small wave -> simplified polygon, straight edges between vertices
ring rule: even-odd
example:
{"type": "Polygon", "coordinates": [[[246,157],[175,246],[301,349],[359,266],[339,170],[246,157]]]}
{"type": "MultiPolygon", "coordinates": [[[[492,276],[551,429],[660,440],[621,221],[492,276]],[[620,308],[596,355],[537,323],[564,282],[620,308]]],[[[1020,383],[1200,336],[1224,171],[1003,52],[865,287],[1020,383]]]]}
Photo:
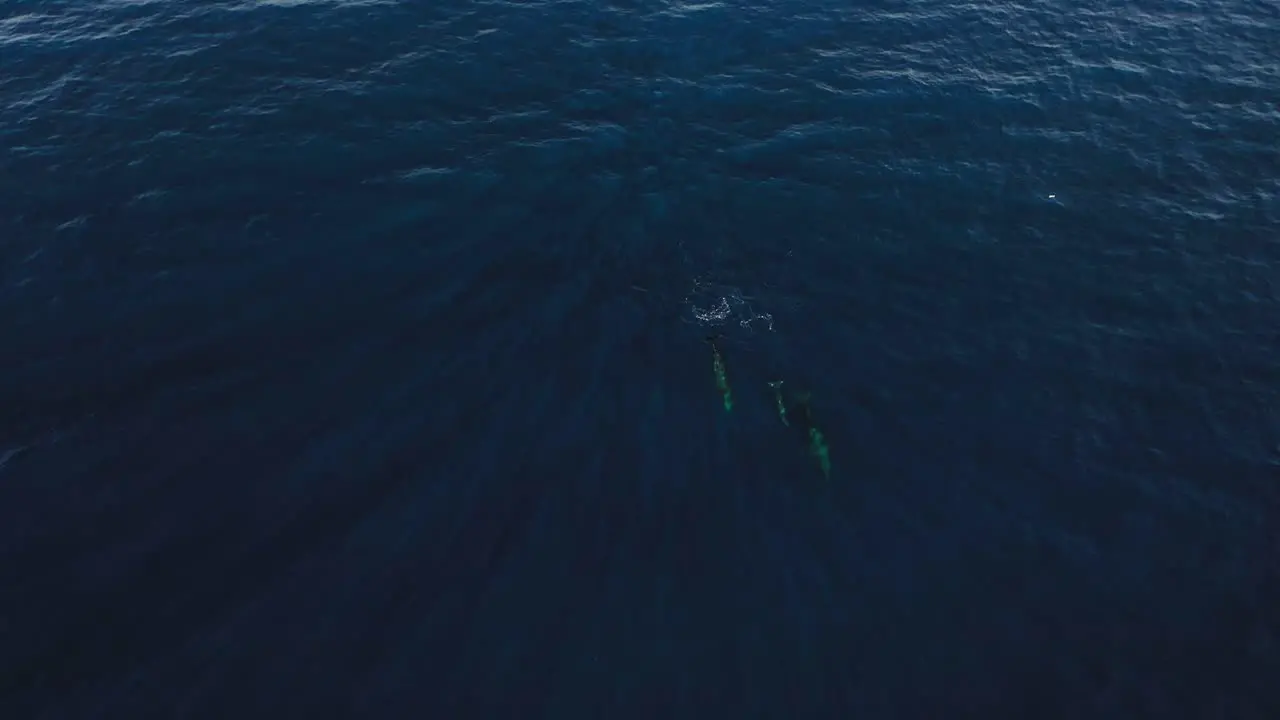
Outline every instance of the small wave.
{"type": "Polygon", "coordinates": [[[677,0],[669,3],[663,14],[678,17],[692,15],[709,10],[719,9],[725,6],[722,2],[685,2],[677,0]]]}
{"type": "Polygon", "coordinates": [[[450,175],[456,172],[456,169],[452,168],[429,166],[422,166],[402,172],[398,175],[398,179],[404,181],[411,181],[428,178],[450,175]]]}
{"type": "Polygon", "coordinates": [[[28,448],[25,446],[19,446],[10,448],[0,453],[0,471],[4,470],[9,461],[23,453],[28,448]]]}

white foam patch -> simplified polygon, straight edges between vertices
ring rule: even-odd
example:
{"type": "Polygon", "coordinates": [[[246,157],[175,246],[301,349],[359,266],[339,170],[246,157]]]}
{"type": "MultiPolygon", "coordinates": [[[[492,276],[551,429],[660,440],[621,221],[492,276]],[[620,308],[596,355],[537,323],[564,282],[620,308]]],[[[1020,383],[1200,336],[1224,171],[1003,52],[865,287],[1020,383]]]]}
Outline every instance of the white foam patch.
{"type": "Polygon", "coordinates": [[[721,326],[735,322],[745,329],[753,331],[758,330],[774,331],[773,317],[770,313],[758,311],[753,305],[753,299],[745,295],[736,287],[721,285],[696,279],[693,289],[685,300],[696,323],[705,326],[721,326]]]}

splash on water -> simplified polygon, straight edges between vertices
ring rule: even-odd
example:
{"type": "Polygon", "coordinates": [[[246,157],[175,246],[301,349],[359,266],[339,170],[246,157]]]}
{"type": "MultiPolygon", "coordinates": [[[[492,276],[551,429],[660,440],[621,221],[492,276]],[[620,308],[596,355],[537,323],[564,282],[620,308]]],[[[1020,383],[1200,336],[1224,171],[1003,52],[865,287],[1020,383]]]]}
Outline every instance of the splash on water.
{"type": "Polygon", "coordinates": [[[773,317],[770,313],[758,311],[754,305],[754,298],[744,295],[739,288],[701,280],[695,280],[694,287],[684,301],[689,308],[694,322],[703,326],[722,326],[734,321],[745,329],[751,331],[761,330],[774,331],[773,317]]]}

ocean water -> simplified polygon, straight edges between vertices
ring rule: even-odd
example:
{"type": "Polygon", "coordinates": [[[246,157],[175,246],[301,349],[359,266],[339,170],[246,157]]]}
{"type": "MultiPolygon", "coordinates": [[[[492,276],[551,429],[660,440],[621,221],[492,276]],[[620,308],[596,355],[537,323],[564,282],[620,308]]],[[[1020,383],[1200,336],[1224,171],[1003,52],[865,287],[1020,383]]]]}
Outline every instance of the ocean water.
{"type": "Polygon", "coordinates": [[[0,3],[0,718],[442,717],[597,718],[1280,718],[1280,7],[1275,0],[911,2],[598,0],[409,2],[6,0],[0,3]],[[788,397],[804,392],[831,451],[829,479],[808,454],[801,428],[780,423],[767,382],[782,379],[788,397]],[[735,404],[725,411],[704,337],[717,334],[735,404]]]}

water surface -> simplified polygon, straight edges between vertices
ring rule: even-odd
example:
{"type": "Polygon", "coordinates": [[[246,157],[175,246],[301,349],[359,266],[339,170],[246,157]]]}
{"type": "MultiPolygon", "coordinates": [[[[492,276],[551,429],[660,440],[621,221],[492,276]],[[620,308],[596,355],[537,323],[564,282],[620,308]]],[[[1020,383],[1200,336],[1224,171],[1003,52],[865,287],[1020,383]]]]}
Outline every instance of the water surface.
{"type": "Polygon", "coordinates": [[[806,717],[1273,718],[1279,716],[1280,483],[1280,9],[1275,2],[764,2],[114,2],[0,3],[0,714],[4,717],[806,717]],[[767,381],[812,393],[814,416],[831,444],[832,478],[824,482],[797,433],[779,424],[767,381]],[[719,332],[736,404],[724,412],[704,336],[719,332]]]}

